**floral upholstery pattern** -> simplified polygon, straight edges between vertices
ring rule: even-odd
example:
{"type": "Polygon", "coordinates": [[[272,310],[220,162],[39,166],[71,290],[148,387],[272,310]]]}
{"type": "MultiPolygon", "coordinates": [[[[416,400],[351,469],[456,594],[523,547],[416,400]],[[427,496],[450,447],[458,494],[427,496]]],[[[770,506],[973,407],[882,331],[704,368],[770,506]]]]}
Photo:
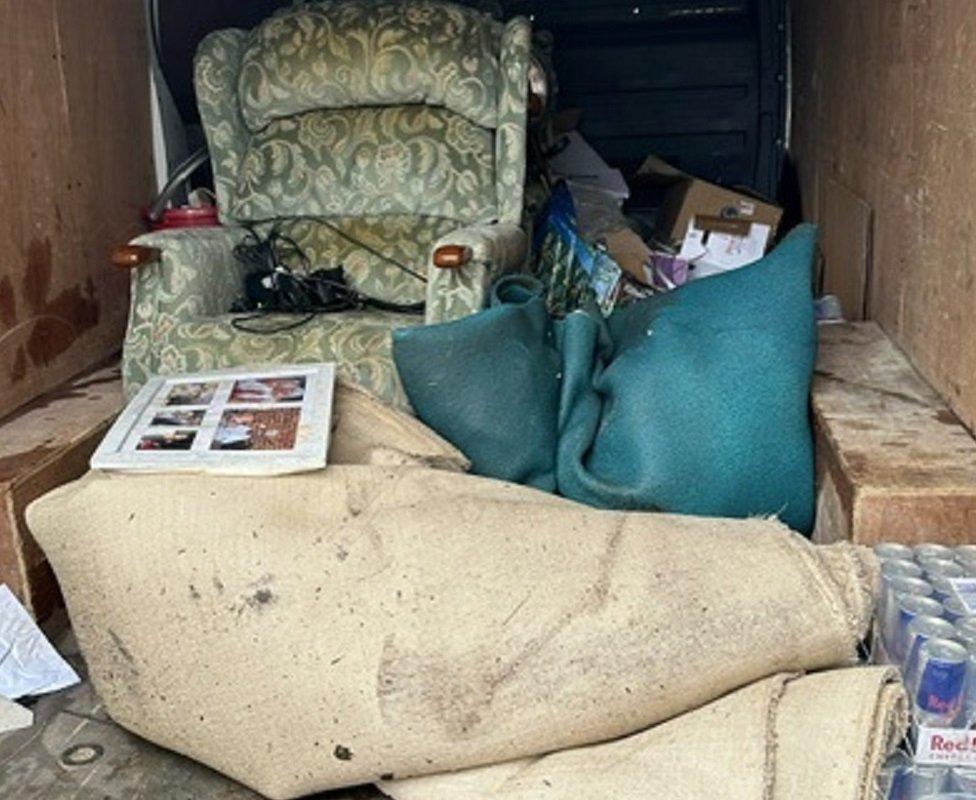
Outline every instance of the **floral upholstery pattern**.
{"type": "Polygon", "coordinates": [[[160,372],[160,339],[180,321],[212,317],[226,312],[243,293],[244,269],[233,255],[233,247],[247,235],[243,228],[213,227],[163,231],[138,236],[132,243],[161,249],[162,257],[133,271],[130,283],[130,306],[127,330],[123,348],[123,382],[128,398],[139,389],[150,375],[160,372]]]}
{"type": "Polygon", "coordinates": [[[234,204],[238,174],[250,141],[250,133],[245,126],[238,101],[237,86],[241,60],[248,38],[247,31],[235,29],[215,31],[207,35],[198,47],[194,63],[194,84],[198,107],[205,130],[211,162],[220,220],[225,224],[233,223],[235,219],[228,213],[234,204]]]}
{"type": "Polygon", "coordinates": [[[291,330],[275,331],[275,327],[294,321],[290,315],[271,315],[248,321],[248,328],[264,328],[268,333],[244,332],[234,327],[231,314],[179,322],[159,338],[159,374],[172,374],[256,364],[291,363],[337,361],[339,376],[365,388],[388,403],[405,410],[410,408],[391,358],[391,329],[420,324],[423,319],[419,316],[365,310],[319,315],[306,324],[291,330]]]}
{"type": "Polygon", "coordinates": [[[524,188],[526,171],[526,114],[528,99],[528,69],[531,52],[531,29],[526,20],[517,16],[506,24],[501,39],[501,79],[496,132],[496,171],[498,218],[500,222],[520,223],[522,217],[524,188]]]}
{"type": "Polygon", "coordinates": [[[442,218],[404,215],[370,215],[359,217],[338,217],[329,221],[348,238],[313,220],[297,220],[283,223],[280,228],[295,240],[307,254],[313,267],[333,267],[341,264],[351,285],[369,296],[393,300],[400,303],[415,303],[425,300],[427,285],[375,253],[380,253],[422,275],[426,275],[432,249],[438,241],[456,228],[456,223],[442,218]],[[368,246],[370,251],[354,244],[353,240],[368,246]]]}
{"type": "Polygon", "coordinates": [[[254,29],[240,66],[240,93],[243,116],[251,131],[258,131],[273,120],[293,116],[312,109],[426,104],[451,110],[484,127],[494,127],[498,116],[498,56],[497,35],[499,26],[483,14],[465,7],[429,1],[361,0],[354,2],[303,2],[264,21],[254,29]]]}
{"type": "Polygon", "coordinates": [[[251,31],[225,30],[209,34],[198,47],[194,71],[198,106],[209,147],[222,228],[161,232],[140,237],[137,242],[161,248],[163,257],[133,273],[130,315],[124,350],[124,380],[130,395],[152,374],[272,361],[337,360],[342,373],[390,403],[405,404],[390,357],[390,331],[394,326],[445,321],[478,311],[484,305],[489,285],[500,272],[522,266],[525,238],[519,229],[523,204],[530,25],[521,17],[503,24],[473,9],[430,0],[305,0],[277,13],[251,31]],[[266,335],[242,332],[233,326],[227,310],[243,293],[243,269],[232,254],[248,223],[264,229],[272,217],[304,248],[313,267],[343,265],[352,286],[371,296],[400,303],[427,302],[426,317],[368,312],[323,315],[294,330],[266,335]],[[445,243],[470,245],[476,256],[460,270],[437,270],[430,261],[433,248],[445,243]],[[426,282],[406,273],[398,264],[426,277],[426,282]]]}
{"type": "Polygon", "coordinates": [[[275,121],[253,135],[238,172],[233,217],[244,221],[280,216],[313,215],[405,214],[432,215],[471,223],[496,217],[493,133],[449,111],[420,106],[315,111],[275,121]]]}
{"type": "Polygon", "coordinates": [[[172,374],[254,364],[337,360],[340,375],[365,388],[382,399],[401,408],[409,408],[390,356],[390,332],[393,328],[421,324],[421,316],[364,311],[322,315],[291,331],[272,331],[295,318],[285,315],[271,315],[248,321],[247,326],[272,332],[250,334],[232,326],[233,315],[225,312],[243,292],[243,272],[231,251],[247,233],[241,228],[219,227],[163,231],[138,237],[134,243],[161,248],[163,257],[133,272],[129,326],[124,346],[123,376],[127,398],[132,396],[152,374],[172,374]]]}

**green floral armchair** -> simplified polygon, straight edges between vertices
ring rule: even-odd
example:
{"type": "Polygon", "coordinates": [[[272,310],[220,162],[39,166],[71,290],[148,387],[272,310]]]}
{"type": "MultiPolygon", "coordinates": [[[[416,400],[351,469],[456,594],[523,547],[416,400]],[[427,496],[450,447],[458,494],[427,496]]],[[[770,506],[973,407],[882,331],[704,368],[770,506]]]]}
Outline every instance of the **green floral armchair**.
{"type": "Polygon", "coordinates": [[[530,23],[520,17],[503,24],[473,9],[425,0],[321,0],[299,3],[251,29],[212,32],[199,46],[194,67],[197,99],[210,150],[222,227],[156,231],[133,242],[158,249],[162,255],[134,271],[123,365],[126,390],[131,395],[153,373],[175,373],[249,364],[336,360],[340,374],[394,405],[407,405],[389,353],[392,327],[448,321],[474,312],[484,305],[488,287],[501,272],[521,268],[527,247],[522,227],[530,23]],[[303,247],[314,266],[343,265],[351,285],[369,295],[398,303],[426,302],[424,317],[368,310],[322,315],[293,330],[261,334],[243,332],[232,324],[231,304],[243,295],[243,270],[232,251],[245,235],[243,224],[262,224],[284,217],[283,229],[303,247]],[[469,248],[470,260],[459,269],[434,268],[431,253],[445,243],[469,248]],[[375,254],[383,254],[423,275],[423,282],[375,254]]]}

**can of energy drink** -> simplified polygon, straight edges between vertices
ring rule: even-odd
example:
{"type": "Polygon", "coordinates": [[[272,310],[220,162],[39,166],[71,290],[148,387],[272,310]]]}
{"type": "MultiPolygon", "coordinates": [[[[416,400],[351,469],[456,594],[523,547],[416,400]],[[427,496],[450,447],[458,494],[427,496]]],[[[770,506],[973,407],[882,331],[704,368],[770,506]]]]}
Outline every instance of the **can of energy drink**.
{"type": "Polygon", "coordinates": [[[961,723],[967,727],[976,721],[976,638],[962,640],[967,653],[967,665],[962,716],[961,723]]]}
{"type": "Polygon", "coordinates": [[[942,617],[943,609],[941,603],[931,598],[913,594],[901,594],[896,596],[895,607],[896,611],[890,648],[885,641],[886,648],[893,663],[903,664],[907,655],[908,635],[908,625],[918,616],[942,617]]]}
{"type": "Polygon", "coordinates": [[[944,618],[953,625],[961,619],[968,617],[970,614],[966,606],[955,596],[949,596],[942,600],[944,612],[944,618]]]}
{"type": "Polygon", "coordinates": [[[941,559],[952,560],[954,556],[954,551],[950,548],[944,545],[936,543],[923,543],[913,546],[913,552],[916,559],[937,558],[941,559]]]}
{"type": "Polygon", "coordinates": [[[918,578],[923,576],[923,570],[921,566],[915,562],[902,559],[893,559],[882,562],[881,574],[885,577],[894,577],[899,575],[918,578]]]}
{"type": "Polygon", "coordinates": [[[969,544],[967,545],[961,545],[955,548],[954,553],[954,560],[963,567],[968,577],[976,575],[976,545],[969,544]]]}
{"type": "Polygon", "coordinates": [[[927,577],[931,577],[937,575],[949,578],[955,578],[964,577],[965,573],[965,569],[956,561],[947,559],[929,558],[921,558],[917,561],[924,571],[927,577]]]}
{"type": "Polygon", "coordinates": [[[957,638],[965,644],[972,642],[976,642],[976,617],[967,616],[960,619],[954,624],[957,638]]]}
{"type": "Polygon", "coordinates": [[[879,632],[881,636],[884,649],[890,660],[896,663],[900,663],[900,659],[897,654],[897,644],[899,617],[898,597],[907,596],[932,597],[934,588],[925,580],[906,576],[896,576],[891,578],[883,578],[883,584],[878,606],[879,632]]]}
{"type": "Polygon", "coordinates": [[[880,560],[884,561],[893,559],[910,560],[914,559],[914,552],[912,548],[902,544],[888,542],[890,543],[879,543],[873,546],[874,555],[880,560]]]}
{"type": "Polygon", "coordinates": [[[906,657],[902,667],[903,680],[906,685],[913,685],[920,661],[921,649],[925,642],[931,639],[945,639],[952,640],[955,636],[955,630],[952,624],[941,618],[929,616],[916,616],[908,626],[907,631],[906,657]]]}
{"type": "Polygon", "coordinates": [[[925,579],[933,589],[932,597],[941,602],[950,597],[957,597],[950,582],[950,578],[942,575],[933,575],[925,579]]]}
{"type": "Polygon", "coordinates": [[[884,793],[880,796],[885,800],[918,800],[939,793],[948,783],[949,772],[946,768],[909,764],[901,764],[891,768],[891,773],[880,787],[884,793]]]}
{"type": "Polygon", "coordinates": [[[976,560],[976,544],[962,544],[953,548],[954,556],[961,564],[963,561],[976,560]]]}
{"type": "Polygon", "coordinates": [[[916,715],[921,726],[948,727],[961,714],[963,707],[968,659],[967,649],[956,642],[947,639],[931,638],[921,646],[914,687],[912,692],[916,715]]]}
{"type": "Polygon", "coordinates": [[[966,577],[976,577],[976,556],[958,556],[957,554],[956,561],[964,570],[966,577]]]}

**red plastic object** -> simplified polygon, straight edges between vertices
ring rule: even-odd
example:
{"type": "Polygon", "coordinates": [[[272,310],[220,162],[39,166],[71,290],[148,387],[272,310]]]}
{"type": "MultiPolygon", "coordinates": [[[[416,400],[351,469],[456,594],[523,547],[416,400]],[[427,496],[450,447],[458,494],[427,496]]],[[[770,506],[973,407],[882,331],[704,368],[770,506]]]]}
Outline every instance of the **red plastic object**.
{"type": "Polygon", "coordinates": [[[216,226],[220,224],[218,218],[218,211],[216,206],[205,206],[199,207],[182,206],[178,207],[165,209],[159,219],[150,223],[152,230],[158,230],[180,228],[216,226]]]}

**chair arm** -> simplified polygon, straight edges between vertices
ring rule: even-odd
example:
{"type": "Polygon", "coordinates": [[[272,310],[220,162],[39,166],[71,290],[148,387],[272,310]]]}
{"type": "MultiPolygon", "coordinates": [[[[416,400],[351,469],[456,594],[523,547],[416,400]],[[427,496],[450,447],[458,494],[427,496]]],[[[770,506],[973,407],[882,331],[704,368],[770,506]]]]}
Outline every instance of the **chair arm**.
{"type": "Polygon", "coordinates": [[[243,289],[244,268],[234,256],[233,249],[247,233],[243,228],[216,226],[165,230],[141,235],[115,253],[135,253],[148,258],[133,269],[131,284],[134,312],[142,313],[150,309],[135,307],[147,303],[152,305],[154,313],[176,316],[182,319],[226,313],[234,300],[238,299],[243,289]]]}
{"type": "Polygon", "coordinates": [[[226,313],[244,291],[244,268],[233,255],[233,248],[247,234],[243,228],[216,226],[165,230],[141,235],[113,254],[113,261],[122,260],[120,250],[132,254],[132,261],[143,261],[131,269],[129,318],[124,345],[124,382],[128,395],[141,385],[149,375],[159,371],[158,335],[181,321],[226,313]]]}
{"type": "Polygon", "coordinates": [[[440,238],[433,246],[427,273],[428,277],[425,320],[427,324],[441,323],[460,318],[476,312],[485,306],[491,284],[505,272],[521,270],[524,266],[528,249],[527,236],[519,226],[513,223],[494,223],[460,228],[440,238]]]}

